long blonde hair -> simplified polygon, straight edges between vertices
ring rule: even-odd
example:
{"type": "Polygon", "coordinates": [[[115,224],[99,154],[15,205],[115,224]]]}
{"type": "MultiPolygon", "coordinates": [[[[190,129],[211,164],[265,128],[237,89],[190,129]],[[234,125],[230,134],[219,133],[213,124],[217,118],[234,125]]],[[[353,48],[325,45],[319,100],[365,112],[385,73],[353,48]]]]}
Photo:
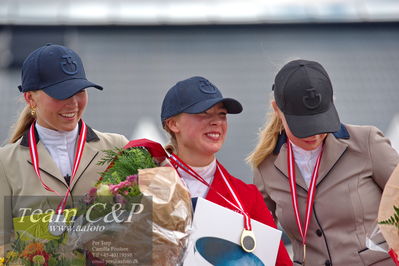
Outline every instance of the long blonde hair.
{"type": "Polygon", "coordinates": [[[32,124],[35,119],[35,118],[31,113],[30,106],[27,104],[23,109],[19,115],[19,116],[17,120],[11,128],[11,132],[9,140],[9,143],[14,143],[23,136],[24,132],[29,129],[30,125],[32,124]]]}
{"type": "Polygon", "coordinates": [[[268,156],[273,152],[277,142],[279,134],[284,130],[283,124],[281,120],[273,110],[268,115],[267,121],[264,127],[260,132],[258,136],[258,142],[255,148],[245,160],[254,168],[258,167],[261,162],[268,156]]]}

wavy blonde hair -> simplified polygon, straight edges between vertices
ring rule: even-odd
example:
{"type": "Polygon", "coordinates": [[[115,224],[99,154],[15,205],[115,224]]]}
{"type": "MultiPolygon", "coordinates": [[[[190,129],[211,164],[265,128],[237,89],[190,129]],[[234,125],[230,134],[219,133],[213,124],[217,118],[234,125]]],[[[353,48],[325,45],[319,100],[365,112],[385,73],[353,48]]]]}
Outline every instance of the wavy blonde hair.
{"type": "Polygon", "coordinates": [[[282,120],[278,117],[274,111],[270,111],[267,116],[267,120],[264,126],[261,130],[258,135],[258,142],[255,148],[246,159],[247,163],[248,163],[254,168],[258,167],[263,160],[268,156],[273,153],[275,147],[278,139],[279,134],[284,130],[282,120]]]}
{"type": "Polygon", "coordinates": [[[11,128],[11,132],[10,137],[8,141],[10,143],[14,143],[23,136],[24,132],[29,129],[30,125],[32,124],[35,119],[35,117],[31,115],[31,110],[29,105],[26,105],[21,112],[17,120],[11,128]]]}

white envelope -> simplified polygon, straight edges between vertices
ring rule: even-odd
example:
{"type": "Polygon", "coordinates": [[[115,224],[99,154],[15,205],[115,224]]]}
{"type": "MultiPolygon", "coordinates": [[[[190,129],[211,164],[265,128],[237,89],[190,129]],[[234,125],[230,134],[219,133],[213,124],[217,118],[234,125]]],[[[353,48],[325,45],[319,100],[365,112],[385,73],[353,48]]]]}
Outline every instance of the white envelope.
{"type": "Polygon", "coordinates": [[[282,232],[276,229],[251,219],[252,229],[255,235],[256,241],[256,248],[252,253],[248,253],[243,250],[240,245],[240,240],[244,225],[244,220],[243,215],[221,206],[202,198],[198,198],[195,210],[193,224],[193,231],[190,236],[187,253],[183,264],[187,266],[198,265],[259,265],[274,266],[278,251],[282,232]]]}

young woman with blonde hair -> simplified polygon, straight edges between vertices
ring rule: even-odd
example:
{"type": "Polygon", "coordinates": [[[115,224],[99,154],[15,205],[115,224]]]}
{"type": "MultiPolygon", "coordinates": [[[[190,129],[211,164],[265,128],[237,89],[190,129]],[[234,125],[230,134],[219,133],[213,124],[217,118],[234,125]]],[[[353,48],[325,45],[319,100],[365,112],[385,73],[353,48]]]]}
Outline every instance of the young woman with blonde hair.
{"type": "MultiPolygon", "coordinates": [[[[227,208],[237,211],[229,202],[238,205],[242,204],[243,210],[249,217],[272,227],[276,227],[260,193],[254,185],[249,185],[234,177],[216,159],[215,155],[222,147],[228,130],[227,117],[228,113],[236,114],[242,112],[242,105],[234,99],[224,98],[216,86],[203,77],[193,77],[179,82],[168,91],[163,101],[161,119],[164,129],[171,134],[171,144],[166,148],[171,154],[171,159],[177,171],[187,185],[192,197],[201,197],[227,208]]],[[[292,265],[292,262],[282,242],[281,242],[275,265],[292,265]]]]}
{"type": "Polygon", "coordinates": [[[377,128],[369,126],[356,126],[341,123],[333,102],[332,84],[325,69],[317,62],[305,60],[296,60],[288,63],[277,73],[273,87],[274,92],[273,109],[270,119],[260,134],[258,144],[248,159],[254,170],[254,182],[261,192],[269,208],[292,242],[294,255],[294,263],[298,265],[371,265],[392,265],[388,255],[383,253],[370,250],[366,247],[366,236],[372,230],[376,220],[381,193],[391,173],[399,160],[397,152],[391,147],[389,142],[377,128]]]}
{"type": "MultiPolygon", "coordinates": [[[[71,206],[71,199],[75,196],[83,196],[98,181],[99,173],[105,170],[105,166],[100,166],[96,164],[103,156],[102,151],[116,147],[122,147],[127,143],[127,139],[120,134],[103,133],[91,128],[83,122],[82,117],[88,102],[87,87],[94,87],[102,91],[102,87],[87,80],[81,59],[73,50],[60,45],[48,44],[32,52],[25,60],[22,67],[22,85],[18,88],[23,94],[26,104],[17,122],[8,144],[0,149],[0,245],[9,243],[13,236],[13,218],[33,213],[21,213],[21,210],[30,210],[36,213],[49,210],[39,209],[44,206],[48,208],[52,207],[55,212],[62,214],[63,210],[71,206]],[[49,204],[51,196],[52,201],[55,205],[49,204]]],[[[52,232],[49,227],[49,233],[54,234],[59,232],[52,232]]]]}

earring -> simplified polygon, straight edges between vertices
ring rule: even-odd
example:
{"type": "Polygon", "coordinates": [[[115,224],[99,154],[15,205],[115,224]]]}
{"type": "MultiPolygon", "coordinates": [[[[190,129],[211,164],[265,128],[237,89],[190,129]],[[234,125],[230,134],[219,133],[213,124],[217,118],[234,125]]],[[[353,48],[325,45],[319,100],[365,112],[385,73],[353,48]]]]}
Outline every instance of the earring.
{"type": "Polygon", "coordinates": [[[36,108],[32,107],[31,108],[30,113],[32,114],[30,115],[34,117],[36,114],[36,108]]]}

